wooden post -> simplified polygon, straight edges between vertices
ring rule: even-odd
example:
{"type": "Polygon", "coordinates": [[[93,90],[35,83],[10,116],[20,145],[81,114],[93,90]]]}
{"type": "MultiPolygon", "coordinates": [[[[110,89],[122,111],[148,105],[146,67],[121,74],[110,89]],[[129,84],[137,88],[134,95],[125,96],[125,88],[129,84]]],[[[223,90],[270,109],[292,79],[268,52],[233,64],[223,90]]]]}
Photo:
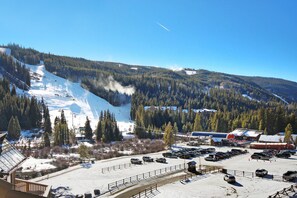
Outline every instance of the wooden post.
{"type": "Polygon", "coordinates": [[[29,192],[29,184],[30,183],[26,182],[26,192],[29,192]]]}

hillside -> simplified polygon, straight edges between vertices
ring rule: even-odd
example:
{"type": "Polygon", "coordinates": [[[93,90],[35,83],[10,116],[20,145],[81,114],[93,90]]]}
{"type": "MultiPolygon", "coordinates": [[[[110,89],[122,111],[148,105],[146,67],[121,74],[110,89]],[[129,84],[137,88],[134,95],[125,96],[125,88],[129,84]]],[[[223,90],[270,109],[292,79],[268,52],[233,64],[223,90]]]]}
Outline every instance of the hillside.
{"type": "MultiPolygon", "coordinates": [[[[155,83],[161,83],[162,79],[169,87],[170,80],[176,81],[182,86],[190,86],[201,91],[206,91],[211,88],[228,89],[234,90],[238,93],[247,95],[257,100],[266,102],[272,100],[277,100],[273,93],[285,99],[289,102],[297,101],[297,83],[281,79],[260,77],[250,77],[240,76],[202,70],[185,69],[177,71],[173,71],[168,69],[156,67],[143,66],[101,61],[92,61],[81,58],[69,57],[42,53],[30,48],[23,48],[16,45],[8,45],[7,47],[11,49],[11,54],[19,60],[29,64],[38,64],[40,60],[44,61],[46,69],[50,72],[55,73],[59,76],[76,82],[80,82],[98,96],[103,96],[113,104],[118,105],[130,100],[131,92],[125,93],[125,91],[117,95],[114,92],[122,90],[128,86],[135,87],[137,91],[143,89],[143,84],[136,81],[147,79],[156,79],[155,83]],[[119,82],[123,87],[111,89],[108,85],[111,79],[119,82]],[[102,84],[100,82],[98,86],[98,81],[106,81],[102,84]],[[117,97],[122,99],[119,100],[113,99],[117,97]],[[123,94],[125,96],[123,101],[123,94]]],[[[177,105],[184,105],[183,103],[177,105]]]]}
{"type": "MultiPolygon", "coordinates": [[[[85,117],[80,120],[81,124],[86,116],[97,119],[100,105],[106,109],[111,108],[119,120],[119,111],[124,111],[126,121],[130,119],[143,121],[137,124],[146,128],[150,127],[163,128],[167,122],[177,122],[178,131],[191,131],[195,116],[189,111],[188,115],[165,113],[160,109],[154,112],[147,111],[143,112],[145,106],[175,106],[177,110],[186,109],[213,109],[218,111],[215,117],[205,117],[203,123],[203,130],[229,131],[233,126],[250,126],[253,121],[258,123],[254,126],[259,128],[259,120],[252,121],[253,110],[272,108],[271,113],[275,112],[276,107],[286,105],[297,100],[297,83],[280,79],[270,78],[240,76],[204,70],[185,69],[173,70],[157,67],[133,65],[111,62],[86,60],[81,58],[62,56],[39,52],[33,49],[23,48],[17,45],[8,45],[7,48],[11,49],[11,55],[17,59],[29,64],[42,64],[38,66],[27,65],[37,76],[33,76],[29,93],[35,96],[42,90],[39,96],[46,95],[50,88],[54,90],[51,97],[47,98],[49,103],[56,103],[48,106],[55,106],[56,111],[63,108],[72,108],[76,111],[81,110],[85,117]],[[95,97],[103,99],[100,103],[97,99],[88,100],[85,96],[87,92],[95,97]],[[224,121],[216,124],[218,115],[224,116],[224,121]],[[229,119],[235,119],[239,122],[233,125],[229,119]],[[56,76],[49,78],[57,80],[46,81],[47,76],[56,76]],[[56,99],[62,96],[63,100],[58,103],[56,99]],[[248,120],[240,115],[245,112],[248,120]],[[119,110],[125,106],[125,110],[119,110]],[[45,77],[39,78],[42,74],[45,77]],[[99,108],[94,111],[93,108],[99,108]]],[[[290,112],[285,112],[287,116],[290,112]]]]}
{"type": "MultiPolygon", "coordinates": [[[[35,65],[25,64],[26,68],[29,69],[31,78],[31,85],[29,90],[23,90],[19,88],[16,90],[18,95],[25,96],[36,97],[39,101],[44,100],[49,109],[52,123],[54,123],[55,116],[61,116],[61,110],[64,110],[67,121],[70,128],[77,128],[84,125],[87,116],[91,121],[91,125],[94,130],[96,127],[101,111],[108,110],[115,115],[121,130],[126,131],[130,128],[133,130],[133,125],[130,121],[130,104],[117,107],[112,105],[105,100],[95,95],[81,87],[79,83],[75,83],[63,78],[57,76],[47,71],[44,65],[42,64],[35,65]]],[[[10,51],[0,47],[0,52],[6,52],[7,55],[10,55],[10,51]]],[[[23,63],[17,60],[16,63],[23,64],[23,63]]]]}
{"type": "Polygon", "coordinates": [[[295,82],[290,81],[282,79],[275,78],[259,77],[251,77],[241,76],[241,78],[253,82],[263,88],[272,93],[274,93],[279,96],[290,102],[296,102],[297,96],[297,91],[296,93],[297,87],[297,83],[295,82]]]}

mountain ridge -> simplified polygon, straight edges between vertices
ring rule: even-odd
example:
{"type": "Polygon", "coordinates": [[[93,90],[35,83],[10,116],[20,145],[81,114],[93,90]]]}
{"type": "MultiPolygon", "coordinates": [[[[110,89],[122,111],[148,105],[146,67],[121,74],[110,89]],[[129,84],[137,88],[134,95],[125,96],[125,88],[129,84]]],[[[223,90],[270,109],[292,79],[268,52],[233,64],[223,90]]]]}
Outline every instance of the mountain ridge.
{"type": "MultiPolygon", "coordinates": [[[[30,64],[40,62],[40,60],[44,61],[47,70],[60,76],[76,82],[82,82],[87,89],[92,89],[95,94],[100,96],[104,95],[108,95],[108,98],[119,98],[123,96],[116,95],[111,91],[105,91],[98,87],[90,86],[90,84],[97,84],[94,82],[89,83],[89,79],[96,79],[100,75],[105,78],[111,76],[123,86],[128,86],[132,85],[141,91],[141,85],[137,86],[133,81],[141,81],[142,78],[153,78],[157,81],[161,81],[165,79],[166,83],[170,85],[169,81],[174,80],[178,81],[181,86],[192,86],[192,88],[203,90],[213,88],[225,90],[226,89],[235,90],[238,94],[242,95],[244,94],[256,99],[256,100],[265,102],[274,100],[281,101],[273,94],[275,94],[283,98],[289,102],[297,102],[297,83],[289,80],[272,77],[246,76],[230,74],[220,72],[210,71],[203,69],[199,69],[185,68],[174,72],[172,69],[153,66],[132,65],[118,62],[98,61],[89,60],[84,58],[65,56],[61,56],[50,54],[46,54],[30,48],[25,48],[12,44],[14,45],[2,46],[10,49],[13,56],[22,61],[30,64]],[[186,71],[193,71],[190,75],[186,71]],[[127,78],[125,80],[123,76],[127,78]]],[[[115,101],[114,105],[120,105],[120,101],[115,101]]],[[[127,101],[131,99],[126,96],[127,101]]],[[[181,103],[178,105],[183,105],[186,103],[181,103]]]]}

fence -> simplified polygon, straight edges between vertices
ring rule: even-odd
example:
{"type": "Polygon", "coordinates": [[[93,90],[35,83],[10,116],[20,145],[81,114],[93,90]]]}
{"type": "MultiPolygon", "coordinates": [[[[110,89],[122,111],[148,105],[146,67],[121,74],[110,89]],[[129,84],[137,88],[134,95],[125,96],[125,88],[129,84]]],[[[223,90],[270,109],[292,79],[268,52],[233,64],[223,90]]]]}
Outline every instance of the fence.
{"type": "Polygon", "coordinates": [[[186,175],[182,176],[182,177],[181,183],[186,184],[191,178],[191,181],[195,181],[201,179],[201,178],[205,178],[205,174],[210,173],[216,173],[221,171],[223,170],[219,167],[207,167],[207,169],[202,169],[197,171],[198,175],[196,175],[192,173],[187,173],[186,175]]]}
{"type": "Polygon", "coordinates": [[[286,196],[287,197],[293,197],[297,196],[297,185],[293,186],[295,185],[291,185],[291,186],[280,191],[278,191],[274,194],[267,197],[269,198],[273,198],[286,196]]]}
{"type": "Polygon", "coordinates": [[[122,164],[106,167],[102,168],[101,172],[102,172],[103,175],[106,171],[107,172],[114,171],[128,168],[133,167],[131,166],[135,164],[128,163],[124,163],[126,164],[122,164]]]}
{"type": "Polygon", "coordinates": [[[187,169],[186,168],[186,164],[180,164],[178,165],[172,166],[163,168],[140,174],[130,177],[119,180],[108,184],[108,190],[111,192],[117,190],[115,189],[119,189],[124,186],[131,185],[135,183],[139,183],[140,181],[144,180],[161,175],[162,175],[175,172],[178,171],[187,169]]]}
{"type": "Polygon", "coordinates": [[[151,186],[148,188],[147,188],[140,192],[131,196],[131,198],[135,198],[148,197],[149,195],[153,195],[154,193],[154,192],[158,191],[157,186],[157,184],[156,184],[152,186],[151,186]]]}
{"type": "Polygon", "coordinates": [[[255,177],[255,173],[253,172],[245,171],[237,170],[223,169],[222,172],[224,173],[231,174],[235,176],[244,177],[248,177],[253,178],[255,177]]]}
{"type": "MultiPolygon", "coordinates": [[[[222,169],[222,171],[220,172],[227,174],[231,174],[235,176],[243,177],[247,177],[252,178],[256,177],[255,173],[253,172],[237,170],[226,169],[222,169]]],[[[260,178],[267,179],[268,179],[276,181],[285,182],[290,182],[288,181],[283,180],[283,177],[279,175],[275,175],[269,174],[263,177],[260,178]]]]}

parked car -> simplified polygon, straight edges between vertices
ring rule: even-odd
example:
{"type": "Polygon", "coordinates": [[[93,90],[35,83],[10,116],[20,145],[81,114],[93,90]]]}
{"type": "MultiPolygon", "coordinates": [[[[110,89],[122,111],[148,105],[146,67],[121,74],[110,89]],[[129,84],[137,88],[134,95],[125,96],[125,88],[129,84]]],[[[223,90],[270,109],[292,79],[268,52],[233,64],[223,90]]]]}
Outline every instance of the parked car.
{"type": "Polygon", "coordinates": [[[217,161],[220,159],[215,155],[211,154],[203,159],[207,160],[205,161],[217,161]]]}
{"type": "Polygon", "coordinates": [[[276,157],[281,158],[290,158],[291,156],[292,155],[288,152],[279,152],[281,153],[277,153],[276,156],[276,157]]]}
{"type": "Polygon", "coordinates": [[[143,158],[142,158],[144,162],[154,162],[154,159],[148,156],[143,156],[143,158]]]}
{"type": "Polygon", "coordinates": [[[163,157],[170,158],[178,158],[178,157],[175,153],[167,152],[166,153],[162,153],[163,157]]]}
{"type": "Polygon", "coordinates": [[[267,175],[268,173],[268,171],[264,169],[258,169],[255,171],[255,175],[259,177],[263,177],[267,175]]]}
{"type": "Polygon", "coordinates": [[[234,176],[230,174],[226,174],[224,177],[225,178],[223,179],[229,183],[235,183],[236,181],[235,176],[234,176]]]}
{"type": "Polygon", "coordinates": [[[285,151],[290,153],[291,155],[295,155],[296,154],[296,150],[285,150],[285,151]]]}
{"type": "Polygon", "coordinates": [[[179,158],[184,159],[191,159],[191,155],[187,153],[180,153],[178,156],[179,158]]]}
{"type": "Polygon", "coordinates": [[[297,179],[297,171],[287,171],[287,172],[283,174],[283,179],[287,181],[293,181],[297,179]]]}
{"type": "Polygon", "coordinates": [[[261,159],[261,156],[259,154],[255,153],[251,155],[251,158],[254,159],[261,159]]]}
{"type": "Polygon", "coordinates": [[[254,159],[269,160],[271,157],[267,155],[264,153],[255,153],[251,155],[251,158],[254,159]]]}
{"type": "Polygon", "coordinates": [[[186,144],[189,146],[200,146],[198,142],[195,142],[191,141],[186,144]]]}
{"type": "Polygon", "coordinates": [[[216,151],[215,148],[210,147],[210,148],[205,149],[207,150],[207,152],[211,153],[216,151]]]}
{"type": "Polygon", "coordinates": [[[142,164],[142,161],[137,158],[131,158],[130,162],[131,160],[131,164],[142,164]]]}
{"type": "Polygon", "coordinates": [[[239,154],[244,154],[248,152],[247,150],[235,149],[231,149],[231,151],[236,153],[239,154]]]}
{"type": "Polygon", "coordinates": [[[158,158],[157,157],[156,162],[161,163],[167,163],[166,159],[164,158],[158,158]]]}

